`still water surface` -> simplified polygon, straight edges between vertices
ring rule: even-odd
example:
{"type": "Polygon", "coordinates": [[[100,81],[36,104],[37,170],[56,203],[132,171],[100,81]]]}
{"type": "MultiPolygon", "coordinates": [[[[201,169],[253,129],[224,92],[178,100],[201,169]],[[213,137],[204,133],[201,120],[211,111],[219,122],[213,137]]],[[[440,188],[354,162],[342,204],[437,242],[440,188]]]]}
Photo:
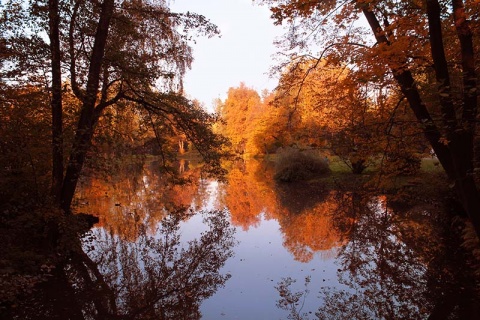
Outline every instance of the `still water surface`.
{"type": "Polygon", "coordinates": [[[452,318],[461,318],[462,305],[472,302],[471,289],[463,284],[459,287],[459,270],[464,267],[455,253],[448,252],[442,224],[431,223],[442,220],[440,205],[422,202],[400,206],[382,194],[328,190],[306,184],[276,185],[272,178],[272,168],[267,164],[252,160],[233,164],[225,182],[203,179],[192,164],[181,162],[181,171],[195,183],[181,186],[169,186],[156,161],[138,163],[102,179],[92,177],[84,180],[76,202],[78,211],[97,213],[101,221],[84,240],[84,248],[90,258],[97,266],[109,295],[110,312],[134,318],[183,319],[420,319],[439,313],[452,312],[452,318]]]}

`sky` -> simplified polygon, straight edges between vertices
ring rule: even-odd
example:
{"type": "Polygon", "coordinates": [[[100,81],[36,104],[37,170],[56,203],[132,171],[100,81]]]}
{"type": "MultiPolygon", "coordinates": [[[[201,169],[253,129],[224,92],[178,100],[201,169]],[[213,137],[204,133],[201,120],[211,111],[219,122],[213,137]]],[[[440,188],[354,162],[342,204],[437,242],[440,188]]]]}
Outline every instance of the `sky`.
{"type": "Polygon", "coordinates": [[[213,110],[213,100],[217,98],[225,100],[229,87],[238,87],[241,82],[260,93],[264,89],[272,90],[276,86],[277,79],[270,79],[267,73],[274,64],[274,54],[278,51],[272,42],[283,33],[282,27],[274,26],[270,16],[270,10],[265,6],[253,5],[252,0],[173,0],[171,4],[171,10],[175,12],[194,12],[203,15],[220,28],[221,37],[207,38],[198,38],[196,44],[192,44],[194,60],[191,70],[187,72],[184,82],[184,88],[189,98],[196,99],[203,103],[207,110],[213,110]]]}

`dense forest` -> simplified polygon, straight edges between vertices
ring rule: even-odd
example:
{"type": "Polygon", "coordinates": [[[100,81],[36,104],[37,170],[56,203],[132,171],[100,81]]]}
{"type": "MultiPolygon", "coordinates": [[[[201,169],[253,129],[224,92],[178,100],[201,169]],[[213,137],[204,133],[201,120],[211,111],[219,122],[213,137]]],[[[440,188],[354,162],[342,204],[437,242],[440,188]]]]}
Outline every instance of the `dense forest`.
{"type": "MultiPolygon", "coordinates": [[[[273,23],[284,26],[288,32],[278,41],[280,62],[271,68],[280,80],[275,90],[259,92],[243,83],[229,89],[226,99],[215,101],[215,113],[209,113],[201,103],[185,96],[183,78],[195,57],[191,45],[197,37],[215,37],[222,31],[204,16],[190,12],[182,13],[172,12],[166,0],[40,1],[6,0],[0,3],[0,151],[0,240],[6,244],[1,250],[0,271],[1,280],[0,313],[7,316],[19,299],[45,281],[58,265],[64,266],[73,255],[84,262],[74,262],[86,273],[98,273],[80,247],[78,235],[86,232],[98,219],[93,212],[79,214],[74,205],[81,177],[114,173],[119,162],[154,156],[160,160],[162,172],[179,198],[189,190],[188,183],[200,177],[226,178],[229,167],[228,161],[241,158],[275,159],[276,167],[271,183],[311,180],[331,174],[332,162],[340,163],[351,171],[345,180],[355,180],[355,188],[375,188],[394,193],[391,182],[403,177],[415,178],[417,183],[448,191],[455,203],[455,213],[466,221],[461,230],[463,243],[474,256],[479,256],[480,218],[480,140],[478,136],[478,79],[480,60],[480,2],[473,0],[380,1],[372,0],[337,1],[259,0],[254,3],[270,7],[273,23]],[[188,179],[182,179],[174,161],[186,157],[201,159],[201,169],[188,179]],[[427,177],[420,172],[426,159],[443,173],[441,179],[417,182],[427,177]]],[[[112,310],[98,302],[98,312],[110,315],[112,310]]],[[[248,207],[233,218],[248,220],[248,207]]],[[[308,254],[297,253],[299,259],[309,260],[308,254]]],[[[226,253],[218,262],[219,268],[230,253],[226,253]]],[[[326,206],[338,206],[333,199],[326,206]]],[[[105,290],[99,280],[98,290],[105,290]]],[[[219,245],[226,239],[215,239],[219,245]]]]}

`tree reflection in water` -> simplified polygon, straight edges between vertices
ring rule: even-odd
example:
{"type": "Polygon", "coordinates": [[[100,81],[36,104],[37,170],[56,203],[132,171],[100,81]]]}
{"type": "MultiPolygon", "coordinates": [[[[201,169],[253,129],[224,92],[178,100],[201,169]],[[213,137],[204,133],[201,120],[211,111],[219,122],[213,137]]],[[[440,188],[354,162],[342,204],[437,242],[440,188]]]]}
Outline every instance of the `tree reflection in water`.
{"type": "Polygon", "coordinates": [[[447,221],[437,221],[448,217],[438,207],[418,205],[408,210],[391,209],[385,196],[362,196],[357,193],[338,196],[337,202],[339,206],[334,213],[333,223],[338,232],[342,232],[346,241],[339,250],[336,260],[339,266],[337,273],[339,283],[348,286],[347,291],[329,287],[309,288],[299,292],[292,291],[291,286],[294,280],[290,278],[283,279],[276,287],[279,292],[280,298],[277,305],[290,313],[289,318],[296,319],[308,319],[310,315],[301,313],[298,307],[300,300],[310,291],[316,291],[323,302],[315,316],[320,319],[478,319],[478,308],[475,293],[475,282],[471,276],[471,270],[467,264],[468,259],[460,248],[459,238],[455,239],[447,221]]]}
{"type": "Polygon", "coordinates": [[[36,303],[41,306],[32,313],[26,307],[17,319],[200,319],[199,307],[201,302],[212,295],[230,278],[230,274],[221,274],[219,270],[233,253],[232,249],[235,244],[234,229],[229,225],[225,211],[205,211],[197,214],[202,214],[207,230],[202,233],[199,238],[184,242],[180,240],[180,222],[188,217],[191,213],[168,215],[158,225],[155,233],[148,232],[146,227],[139,226],[137,239],[133,242],[127,241],[117,234],[113,234],[102,228],[93,229],[85,238],[84,246],[88,254],[79,251],[73,252],[62,268],[57,268],[56,276],[43,285],[44,291],[39,293],[43,301],[36,303]],[[94,250],[88,251],[94,245],[94,250]]]}
{"type": "MultiPolygon", "coordinates": [[[[170,212],[177,211],[181,208],[191,208],[200,209],[206,196],[200,180],[200,170],[190,170],[182,174],[183,180],[191,180],[193,183],[172,184],[168,175],[161,171],[161,164],[157,161],[139,161],[125,164],[114,173],[105,177],[90,177],[81,181],[81,187],[77,193],[76,200],[77,210],[98,214],[100,221],[98,225],[109,229],[110,232],[115,233],[129,241],[135,241],[138,236],[138,225],[148,225],[150,233],[154,231],[159,221],[170,212]]],[[[184,164],[184,168],[188,166],[184,164]]]]}
{"type": "Polygon", "coordinates": [[[405,218],[387,208],[385,197],[374,197],[356,217],[350,233],[350,240],[340,250],[337,260],[340,266],[338,270],[339,282],[347,285],[352,290],[348,292],[324,289],[322,293],[325,297],[325,306],[319,310],[319,318],[331,320],[331,316],[364,319],[380,318],[393,319],[408,319],[423,318],[428,310],[428,300],[426,294],[426,271],[428,266],[416,250],[402,241],[404,229],[401,224],[410,222],[401,220],[405,218]]]}
{"type": "Polygon", "coordinates": [[[306,277],[304,290],[295,285],[297,275],[289,275],[275,286],[280,296],[276,306],[287,311],[290,319],[309,319],[313,314],[302,312],[302,304],[318,295],[320,305],[315,316],[321,319],[430,319],[480,319],[475,292],[475,283],[471,268],[468,264],[469,258],[461,248],[461,237],[452,225],[452,217],[445,203],[417,200],[408,205],[395,202],[398,198],[364,192],[342,192],[328,189],[319,185],[299,183],[285,185],[272,183],[272,173],[268,166],[254,161],[238,163],[229,173],[224,200],[231,213],[233,223],[245,230],[259,225],[262,212],[266,219],[275,219],[279,223],[283,238],[283,245],[297,261],[311,264],[317,254],[323,259],[336,259],[338,283],[330,287],[314,287],[315,277],[306,277]]]}
{"type": "Polygon", "coordinates": [[[272,182],[270,167],[257,162],[250,161],[233,168],[228,175],[229,184],[216,184],[215,191],[193,171],[184,172],[201,183],[197,185],[170,187],[152,163],[138,165],[137,169],[113,176],[110,182],[90,180],[80,195],[79,202],[84,201],[83,211],[102,213],[99,226],[93,230],[93,238],[84,242],[85,253],[74,253],[63,268],[56,268],[57,277],[47,283],[42,305],[56,310],[57,318],[52,311],[40,313],[35,307],[35,315],[18,319],[199,319],[201,302],[225,284],[227,294],[219,294],[208,300],[215,309],[210,314],[227,318],[238,318],[238,306],[251,311],[245,318],[251,318],[261,312],[272,315],[276,312],[274,304],[276,289],[280,295],[277,306],[287,311],[290,319],[308,319],[315,316],[321,319],[410,319],[429,318],[474,319],[466,310],[472,305],[475,282],[471,280],[468,259],[460,248],[459,239],[452,230],[450,218],[440,206],[416,202],[408,208],[400,206],[385,196],[348,192],[340,192],[306,184],[278,185],[272,182]],[[181,236],[180,225],[191,218],[192,212],[206,207],[211,208],[227,207],[228,211],[202,212],[208,229],[198,238],[187,244],[181,236]],[[244,230],[237,232],[250,240],[239,244],[241,259],[227,266],[234,278],[226,285],[229,275],[222,275],[219,270],[233,253],[234,233],[228,221],[244,230]],[[240,290],[246,282],[267,297],[258,299],[258,305],[251,306],[240,290]],[[264,220],[270,220],[281,234],[262,233],[264,220]],[[304,290],[295,285],[296,277],[305,279],[304,290]],[[190,206],[192,211],[178,210],[179,214],[171,214],[175,208],[190,206]],[[253,239],[256,230],[262,239],[253,239]],[[273,268],[262,269],[268,262],[273,268]]]}
{"type": "Polygon", "coordinates": [[[284,240],[283,245],[290,252],[297,261],[308,262],[312,260],[315,253],[319,252],[326,257],[335,254],[335,249],[342,243],[341,235],[332,225],[332,213],[336,211],[338,198],[336,192],[321,191],[317,188],[312,188],[305,184],[275,185],[273,177],[274,172],[271,164],[251,160],[246,162],[237,160],[234,167],[228,171],[228,184],[223,186],[225,190],[223,199],[224,205],[230,209],[232,223],[246,231],[259,225],[263,214],[266,219],[276,219],[280,225],[284,240]]]}

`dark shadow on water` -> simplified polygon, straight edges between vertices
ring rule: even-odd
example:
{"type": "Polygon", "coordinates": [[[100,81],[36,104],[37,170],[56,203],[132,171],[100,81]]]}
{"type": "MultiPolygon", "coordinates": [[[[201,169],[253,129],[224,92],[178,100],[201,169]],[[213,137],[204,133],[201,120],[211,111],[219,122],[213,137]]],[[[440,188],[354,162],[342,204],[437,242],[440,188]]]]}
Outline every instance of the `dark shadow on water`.
{"type": "Polygon", "coordinates": [[[187,212],[181,215],[171,215],[161,220],[154,233],[143,227],[138,233],[138,237],[133,243],[103,229],[96,228],[85,236],[83,243],[84,251],[70,251],[61,265],[56,266],[48,280],[37,286],[32,293],[5,315],[9,319],[199,319],[201,315],[199,309],[201,302],[212,295],[229,280],[230,274],[221,274],[220,269],[233,254],[232,248],[235,246],[234,231],[226,219],[226,213],[221,211],[195,213],[202,215],[208,229],[197,238],[185,243],[181,241],[179,231],[181,221],[190,217],[191,213],[187,212]]]}
{"type": "Polygon", "coordinates": [[[298,214],[312,209],[319,203],[323,202],[329,195],[329,190],[316,186],[313,188],[308,182],[300,181],[295,182],[283,183],[276,183],[275,187],[275,191],[281,206],[287,209],[291,213],[298,214]]]}
{"type": "Polygon", "coordinates": [[[307,280],[304,290],[295,291],[291,285],[298,279],[286,278],[277,284],[276,288],[279,293],[278,307],[286,311],[292,319],[466,319],[479,319],[479,284],[471,264],[472,258],[461,246],[461,223],[458,217],[453,217],[446,207],[419,204],[402,211],[397,203],[393,211],[389,205],[388,198],[384,196],[376,197],[351,194],[342,197],[335,215],[334,226],[344,233],[345,242],[341,247],[336,258],[338,282],[348,289],[341,289],[332,287],[310,288],[307,280]],[[316,292],[323,302],[319,307],[315,315],[302,312],[298,302],[311,291],[316,292]]]}

